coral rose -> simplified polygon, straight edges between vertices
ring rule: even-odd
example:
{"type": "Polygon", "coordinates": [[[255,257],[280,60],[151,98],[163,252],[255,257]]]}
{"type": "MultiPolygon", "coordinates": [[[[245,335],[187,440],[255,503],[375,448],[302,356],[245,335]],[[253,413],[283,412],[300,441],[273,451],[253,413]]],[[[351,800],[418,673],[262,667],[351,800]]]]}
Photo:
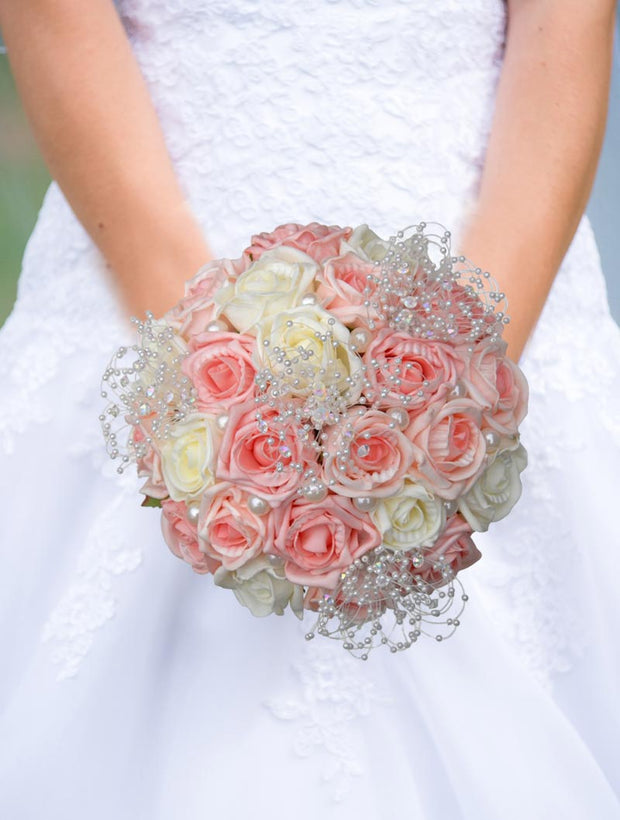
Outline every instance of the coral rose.
{"type": "Polygon", "coordinates": [[[256,372],[253,362],[253,356],[255,341],[253,337],[241,334],[225,332],[206,332],[194,336],[189,343],[190,354],[182,361],[182,370],[191,380],[197,392],[197,407],[200,411],[216,413],[227,409],[233,404],[243,403],[254,395],[254,379],[256,372]]]}
{"type": "Polygon", "coordinates": [[[456,514],[449,519],[444,530],[431,549],[423,552],[424,563],[420,568],[413,567],[410,571],[415,575],[419,576],[426,582],[436,586],[448,583],[452,575],[468,567],[481,558],[481,554],[471,538],[472,529],[469,525],[460,515],[456,514]],[[444,576],[444,567],[449,571],[444,576]]]}
{"type": "Polygon", "coordinates": [[[352,229],[348,227],[327,226],[314,222],[306,225],[294,223],[289,223],[278,226],[273,232],[265,232],[252,236],[251,245],[244,250],[243,255],[252,262],[256,261],[266,250],[283,245],[297,249],[309,255],[317,262],[321,263],[326,259],[339,254],[341,242],[352,234],[352,229]]]}
{"type": "Polygon", "coordinates": [[[248,496],[238,486],[225,483],[220,483],[209,489],[203,497],[198,526],[198,534],[201,547],[205,553],[220,563],[226,570],[236,570],[263,550],[268,530],[266,517],[255,515],[248,506],[248,496]]]}
{"type": "Polygon", "coordinates": [[[164,538],[171,551],[178,557],[191,565],[195,572],[202,574],[210,572],[214,573],[220,565],[219,561],[213,559],[200,550],[196,525],[189,522],[187,516],[187,507],[185,503],[166,499],[162,504],[162,512],[161,525],[164,538]]]}
{"type": "Polygon", "coordinates": [[[366,515],[357,511],[349,499],[329,494],[322,502],[314,503],[295,499],[291,504],[283,505],[275,511],[273,517],[275,537],[272,549],[285,560],[286,578],[297,584],[335,588],[342,571],[357,558],[381,543],[381,535],[366,515]]]}
{"type": "Polygon", "coordinates": [[[481,412],[479,406],[468,397],[430,405],[427,409],[414,416],[406,432],[407,436],[424,455],[423,459],[412,466],[411,475],[421,481],[433,493],[445,499],[454,499],[471,487],[485,467],[486,445],[481,429],[481,412]]]}
{"type": "Polygon", "coordinates": [[[460,374],[465,366],[464,359],[453,346],[439,342],[427,342],[413,337],[405,332],[386,328],[381,330],[367,348],[364,357],[369,383],[368,397],[380,407],[404,406],[408,409],[422,408],[432,401],[445,397],[453,389],[460,374]]]}
{"type": "Polygon", "coordinates": [[[330,427],[325,449],[328,453],[323,465],[324,480],[336,494],[352,497],[372,495],[378,497],[391,496],[399,491],[416,454],[415,448],[405,435],[397,429],[393,419],[387,414],[379,410],[351,408],[339,423],[330,427]]]}
{"type": "Polygon", "coordinates": [[[302,444],[294,424],[279,422],[277,411],[267,405],[257,405],[251,401],[231,408],[218,456],[217,475],[219,479],[236,483],[248,491],[267,499],[272,506],[276,506],[293,495],[301,483],[303,469],[310,465],[319,470],[314,452],[310,446],[302,444]],[[282,469],[278,469],[278,464],[282,464],[282,469]]]}

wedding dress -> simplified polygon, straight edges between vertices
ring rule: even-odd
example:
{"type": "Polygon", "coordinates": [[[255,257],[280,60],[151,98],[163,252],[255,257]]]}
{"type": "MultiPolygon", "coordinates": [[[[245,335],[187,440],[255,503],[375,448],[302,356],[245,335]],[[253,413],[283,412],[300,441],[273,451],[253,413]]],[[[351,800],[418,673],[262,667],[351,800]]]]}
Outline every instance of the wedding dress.
{"type": "MultiPolygon", "coordinates": [[[[303,640],[306,629],[292,614],[256,619],[230,595],[174,557],[162,541],[158,511],[140,508],[139,480],[129,472],[120,477],[105,453],[98,420],[100,375],[117,347],[133,337],[112,292],[105,264],[56,187],[51,185],[25,254],[17,303],[0,336],[0,535],[0,816],[6,820],[197,820],[201,818],[411,818],[415,820],[620,819],[618,680],[618,531],[614,508],[620,452],[620,331],[610,316],[596,244],[587,218],[583,218],[521,363],[531,387],[530,410],[521,434],[529,455],[522,499],[510,516],[476,539],[484,558],[461,575],[469,599],[458,631],[442,645],[428,639],[395,656],[377,649],[364,664],[327,639],[303,640]]],[[[116,4],[155,103],[180,181],[216,255],[237,257],[254,233],[289,221],[355,225],[365,222],[383,236],[420,220],[441,222],[457,235],[474,200],[483,164],[505,41],[506,9],[501,0],[119,0],[116,4]]]]}

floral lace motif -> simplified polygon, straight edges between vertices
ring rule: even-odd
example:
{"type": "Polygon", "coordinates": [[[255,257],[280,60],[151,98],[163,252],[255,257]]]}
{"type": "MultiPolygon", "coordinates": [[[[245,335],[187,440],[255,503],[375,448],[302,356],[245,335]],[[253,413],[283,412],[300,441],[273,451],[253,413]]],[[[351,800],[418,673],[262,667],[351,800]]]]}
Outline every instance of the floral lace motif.
{"type": "Polygon", "coordinates": [[[114,582],[117,577],[137,569],[141,564],[143,553],[139,545],[129,543],[123,524],[124,520],[119,511],[126,502],[135,503],[135,488],[131,487],[115,496],[111,503],[102,509],[93,523],[77,565],[74,581],[50,614],[42,633],[42,641],[52,644],[51,658],[59,667],[57,679],[62,680],[76,676],[82,660],[92,647],[96,631],[115,615],[117,598],[114,582]]]}
{"type": "Polygon", "coordinates": [[[364,763],[360,753],[364,746],[357,720],[368,716],[374,703],[385,704],[391,702],[364,673],[367,669],[359,661],[350,657],[338,646],[305,646],[304,651],[292,666],[294,683],[286,694],[268,700],[264,703],[274,717],[291,723],[294,727],[293,750],[299,757],[320,756],[322,781],[327,783],[332,800],[343,801],[351,790],[354,778],[364,775],[364,763]]]}

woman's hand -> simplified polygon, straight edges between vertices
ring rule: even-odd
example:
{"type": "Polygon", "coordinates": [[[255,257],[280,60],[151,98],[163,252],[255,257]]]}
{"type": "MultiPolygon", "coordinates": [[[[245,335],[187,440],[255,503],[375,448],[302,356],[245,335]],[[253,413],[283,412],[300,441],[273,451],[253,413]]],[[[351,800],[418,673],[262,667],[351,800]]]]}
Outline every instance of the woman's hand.
{"type": "Polygon", "coordinates": [[[611,73],[615,4],[613,0],[509,0],[506,49],[476,212],[467,225],[459,252],[494,276],[507,296],[510,323],[504,331],[510,357],[518,360],[542,310],[554,278],[582,217],[591,191],[605,130],[611,73]]]}
{"type": "Polygon", "coordinates": [[[149,93],[111,0],[1,0],[0,24],[18,89],[46,163],[82,224],[106,258],[127,311],[141,317],[147,309],[159,316],[183,295],[183,283],[213,256],[178,184],[149,93]]]}

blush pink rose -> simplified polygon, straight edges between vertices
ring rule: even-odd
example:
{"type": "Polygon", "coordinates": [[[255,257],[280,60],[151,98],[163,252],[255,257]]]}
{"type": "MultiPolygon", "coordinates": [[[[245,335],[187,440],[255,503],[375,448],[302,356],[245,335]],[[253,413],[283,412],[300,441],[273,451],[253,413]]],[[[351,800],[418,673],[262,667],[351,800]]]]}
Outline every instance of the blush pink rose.
{"type": "Polygon", "coordinates": [[[267,405],[257,405],[252,401],[232,406],[218,455],[217,479],[233,482],[250,492],[267,499],[272,506],[276,506],[292,496],[300,485],[304,469],[310,466],[319,471],[314,452],[310,446],[302,443],[294,425],[277,421],[278,412],[267,405]],[[302,471],[295,470],[293,464],[301,465],[302,471]],[[262,422],[257,421],[257,411],[262,415],[262,422]],[[284,466],[280,472],[277,468],[278,462],[284,466]]]}
{"type": "Polygon", "coordinates": [[[209,489],[203,497],[198,526],[198,535],[201,549],[227,570],[234,571],[261,552],[267,544],[268,527],[267,516],[257,516],[248,507],[248,495],[237,486],[226,483],[221,483],[209,489]]]}
{"type": "Polygon", "coordinates": [[[398,492],[413,461],[416,452],[410,440],[396,427],[392,418],[381,410],[369,409],[360,414],[357,407],[348,411],[340,422],[329,429],[326,449],[329,454],[324,460],[323,475],[325,483],[334,482],[330,487],[337,494],[352,497],[371,495],[378,497],[386,497],[398,492]]]}
{"type": "Polygon", "coordinates": [[[274,512],[275,536],[272,551],[285,559],[285,574],[292,583],[334,589],[342,572],[358,557],[381,543],[381,536],[367,515],[358,512],[349,499],[330,494],[318,504],[295,499],[291,504],[283,505],[274,512]]]}
{"type": "Polygon", "coordinates": [[[367,394],[370,400],[378,403],[378,407],[391,407],[404,406],[408,409],[420,408],[446,396],[454,387],[465,366],[464,357],[451,345],[439,342],[425,341],[413,337],[405,332],[385,328],[379,332],[368,347],[363,357],[370,386],[367,394]],[[409,402],[403,406],[403,396],[409,397],[409,402]]]}
{"type": "MultiPolygon", "coordinates": [[[[354,593],[346,600],[341,592],[336,592],[334,600],[345,623],[350,625],[361,624],[380,617],[387,609],[385,597],[378,597],[370,603],[360,604],[354,600],[354,593]]],[[[331,597],[332,592],[320,587],[308,587],[303,602],[304,608],[310,611],[318,612],[321,601],[327,597],[331,597]]]]}
{"type": "Polygon", "coordinates": [[[163,536],[168,546],[175,555],[192,566],[195,572],[202,574],[210,572],[214,573],[220,565],[219,561],[213,559],[200,550],[196,525],[192,525],[187,518],[187,508],[185,502],[177,502],[169,499],[162,502],[162,514],[161,523],[163,536]]]}
{"type": "Polygon", "coordinates": [[[420,568],[412,567],[411,572],[434,586],[439,586],[450,581],[442,575],[441,564],[436,564],[441,558],[454,574],[470,566],[481,558],[481,554],[471,538],[472,530],[468,523],[457,513],[449,519],[443,532],[430,550],[424,550],[424,563],[420,568]]]}
{"type": "Polygon", "coordinates": [[[367,278],[376,272],[374,266],[353,253],[347,253],[328,260],[317,277],[318,284],[316,295],[322,307],[330,312],[342,323],[350,325],[368,324],[369,319],[375,321],[379,318],[372,308],[364,306],[364,301],[371,299],[377,285],[367,278]]]}
{"type": "MultiPolygon", "coordinates": [[[[169,494],[163,476],[160,453],[152,443],[147,446],[146,453],[141,457],[137,458],[136,463],[138,476],[147,479],[140,489],[142,493],[153,498],[160,499],[167,498],[169,494]]],[[[147,435],[142,425],[148,425],[148,418],[143,420],[141,425],[134,425],[131,437],[135,444],[144,443],[147,435]]]]}
{"type": "Polygon", "coordinates": [[[342,228],[338,226],[327,226],[314,222],[307,225],[289,223],[278,226],[273,232],[254,235],[251,239],[251,245],[244,249],[243,256],[253,263],[267,250],[282,245],[292,247],[307,254],[317,262],[322,263],[326,258],[339,255],[341,240],[349,238],[352,232],[351,227],[342,228]]]}
{"type": "Polygon", "coordinates": [[[486,445],[481,429],[482,415],[480,408],[471,398],[461,398],[434,404],[417,414],[412,414],[412,420],[405,434],[423,455],[422,460],[414,464],[410,472],[413,477],[422,482],[427,489],[445,499],[454,499],[471,487],[485,467],[486,445]]]}
{"type": "Polygon", "coordinates": [[[477,345],[465,370],[462,380],[467,389],[469,395],[481,407],[485,423],[500,434],[511,436],[517,433],[519,425],[527,413],[528,395],[529,391],[528,384],[522,371],[514,362],[505,355],[506,345],[504,341],[493,343],[481,343],[477,345]]]}
{"type": "Polygon", "coordinates": [[[182,361],[182,370],[190,379],[197,392],[197,407],[200,411],[216,413],[228,409],[231,405],[245,402],[254,395],[254,379],[256,372],[253,362],[253,353],[255,346],[255,339],[247,335],[230,332],[207,332],[193,336],[189,344],[190,354],[182,361]]]}
{"type": "Polygon", "coordinates": [[[201,268],[194,278],[188,281],[185,286],[185,295],[176,306],[166,313],[165,319],[184,339],[190,340],[192,336],[204,332],[208,324],[216,318],[216,310],[213,299],[215,293],[230,280],[236,278],[246,267],[244,260],[234,260],[220,259],[209,263],[201,268]]]}

